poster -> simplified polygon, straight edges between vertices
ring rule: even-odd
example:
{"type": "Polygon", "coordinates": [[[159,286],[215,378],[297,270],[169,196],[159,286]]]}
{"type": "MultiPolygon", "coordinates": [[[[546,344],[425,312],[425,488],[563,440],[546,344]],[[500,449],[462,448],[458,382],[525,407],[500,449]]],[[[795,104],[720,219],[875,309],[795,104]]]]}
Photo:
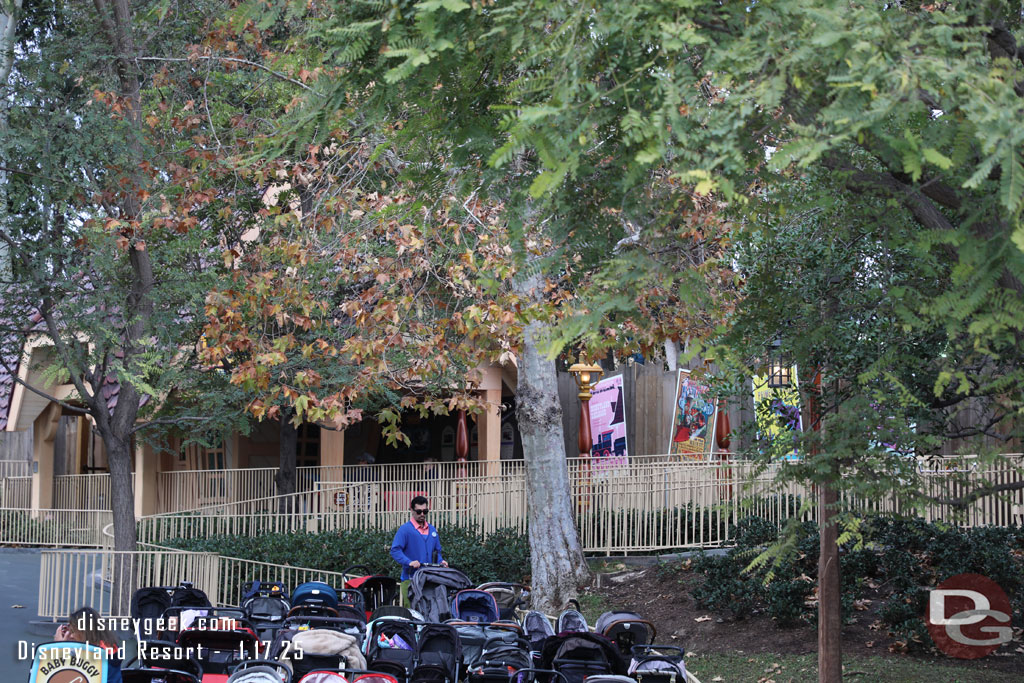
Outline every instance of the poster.
{"type": "Polygon", "coordinates": [[[669,449],[669,454],[678,454],[695,459],[703,459],[710,454],[713,447],[716,410],[716,403],[711,394],[708,386],[692,379],[688,370],[681,369],[678,376],[669,449]]]}
{"type": "Polygon", "coordinates": [[[106,683],[108,675],[108,666],[103,650],[94,645],[71,641],[62,641],[42,644],[35,649],[33,664],[29,679],[30,683],[106,683]]]}
{"type": "Polygon", "coordinates": [[[626,465],[628,456],[626,433],[625,408],[623,394],[623,376],[619,375],[598,382],[594,387],[589,405],[591,429],[593,443],[591,451],[592,459],[592,470],[597,471],[607,470],[626,465]]]}
{"type": "Polygon", "coordinates": [[[768,452],[775,459],[795,460],[799,457],[796,450],[796,443],[802,430],[799,389],[796,383],[797,371],[795,365],[790,372],[790,377],[794,377],[794,382],[783,387],[770,387],[768,376],[755,375],[752,379],[753,392],[758,438],[762,452],[768,452]]]}

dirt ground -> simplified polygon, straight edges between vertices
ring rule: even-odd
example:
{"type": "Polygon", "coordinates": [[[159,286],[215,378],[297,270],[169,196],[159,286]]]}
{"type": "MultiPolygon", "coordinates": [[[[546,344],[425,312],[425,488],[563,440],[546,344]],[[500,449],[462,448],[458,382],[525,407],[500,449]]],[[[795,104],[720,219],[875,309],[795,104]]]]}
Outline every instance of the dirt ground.
{"type": "MultiPolygon", "coordinates": [[[[693,571],[667,576],[653,567],[604,578],[601,588],[588,589],[592,601],[602,603],[605,609],[621,609],[636,612],[653,623],[657,630],[657,642],[679,646],[692,653],[757,653],[807,654],[816,652],[816,628],[811,625],[788,628],[778,628],[772,619],[763,614],[737,620],[696,607],[690,593],[704,578],[693,571]]],[[[843,652],[852,655],[912,658],[956,667],[962,672],[976,668],[1024,674],[1024,631],[1015,628],[1015,639],[987,657],[971,661],[954,659],[937,652],[930,654],[904,654],[896,640],[888,635],[877,614],[884,596],[867,596],[871,602],[862,604],[865,609],[856,613],[853,623],[843,626],[843,652]]]]}

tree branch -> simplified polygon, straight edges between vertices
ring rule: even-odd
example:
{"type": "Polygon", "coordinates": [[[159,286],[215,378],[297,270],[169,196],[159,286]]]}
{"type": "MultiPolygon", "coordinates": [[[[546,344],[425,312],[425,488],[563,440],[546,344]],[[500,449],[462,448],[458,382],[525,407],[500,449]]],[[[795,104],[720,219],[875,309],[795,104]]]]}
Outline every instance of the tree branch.
{"type": "Polygon", "coordinates": [[[979,488],[963,496],[956,498],[947,498],[933,497],[929,496],[928,499],[938,504],[947,505],[958,508],[965,508],[979,499],[990,495],[1014,491],[1024,490],[1024,480],[1019,481],[993,485],[979,488]]]}
{"type": "Polygon", "coordinates": [[[190,62],[195,60],[223,61],[241,64],[262,70],[280,79],[291,83],[309,92],[314,92],[314,89],[298,80],[290,77],[283,73],[274,70],[262,64],[239,58],[216,56],[197,56],[186,58],[156,57],[136,57],[137,61],[181,62],[190,62]]]}

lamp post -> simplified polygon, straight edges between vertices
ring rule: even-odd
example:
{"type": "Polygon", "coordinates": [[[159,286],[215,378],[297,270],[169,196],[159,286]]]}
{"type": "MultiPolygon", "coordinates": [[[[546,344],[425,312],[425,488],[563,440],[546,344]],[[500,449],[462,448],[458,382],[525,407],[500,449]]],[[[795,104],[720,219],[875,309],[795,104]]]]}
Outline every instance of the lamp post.
{"type": "Polygon", "coordinates": [[[603,369],[599,366],[580,362],[569,367],[568,371],[573,375],[579,390],[578,395],[580,402],[580,418],[578,445],[580,457],[589,457],[591,453],[592,443],[590,420],[589,401],[592,397],[592,389],[603,373],[603,369]]]}
{"type": "Polygon", "coordinates": [[[592,438],[590,420],[589,400],[592,396],[592,390],[603,372],[600,366],[578,362],[567,369],[573,376],[579,390],[580,408],[578,438],[578,449],[581,460],[579,476],[579,493],[578,506],[581,512],[585,511],[589,506],[592,438]]]}

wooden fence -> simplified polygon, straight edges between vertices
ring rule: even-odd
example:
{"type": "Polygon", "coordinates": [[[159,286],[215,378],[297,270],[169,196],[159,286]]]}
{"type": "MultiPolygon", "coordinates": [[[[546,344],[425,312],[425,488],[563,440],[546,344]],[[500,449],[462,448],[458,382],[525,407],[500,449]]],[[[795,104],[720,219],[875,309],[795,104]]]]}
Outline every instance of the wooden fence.
{"type": "Polygon", "coordinates": [[[348,577],[341,573],[296,567],[285,567],[218,555],[214,553],[190,552],[140,545],[140,551],[128,552],[108,550],[55,550],[41,552],[38,615],[45,618],[65,618],[72,611],[83,606],[92,606],[104,617],[130,617],[130,596],[137,588],[152,586],[176,586],[182,581],[191,581],[194,587],[204,591],[215,606],[238,606],[242,584],[254,580],[283,582],[291,588],[306,581],[323,581],[340,587],[348,577]]]}

